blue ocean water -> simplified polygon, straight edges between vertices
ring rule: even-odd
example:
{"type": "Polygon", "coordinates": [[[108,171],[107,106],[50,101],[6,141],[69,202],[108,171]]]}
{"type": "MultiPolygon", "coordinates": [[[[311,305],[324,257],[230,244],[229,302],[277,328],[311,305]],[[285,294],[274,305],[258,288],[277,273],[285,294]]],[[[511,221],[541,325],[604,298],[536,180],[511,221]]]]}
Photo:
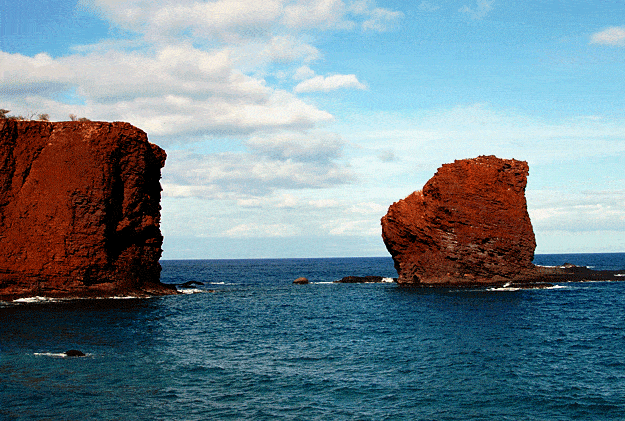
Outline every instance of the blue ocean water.
{"type": "MultiPolygon", "coordinates": [[[[343,259],[164,261],[162,279],[165,283],[205,282],[183,295],[148,299],[77,300],[54,302],[32,300],[0,305],[0,420],[574,420],[622,420],[625,416],[625,282],[568,283],[546,290],[503,290],[405,289],[393,284],[335,284],[331,282],[347,275],[395,276],[391,258],[351,258],[343,259]],[[69,349],[80,349],[88,356],[68,359],[60,354],[69,349]],[[292,281],[301,275],[310,278],[310,285],[292,285],[292,281]]],[[[625,272],[625,254],[537,255],[537,264],[556,265],[566,262],[625,272]]]]}

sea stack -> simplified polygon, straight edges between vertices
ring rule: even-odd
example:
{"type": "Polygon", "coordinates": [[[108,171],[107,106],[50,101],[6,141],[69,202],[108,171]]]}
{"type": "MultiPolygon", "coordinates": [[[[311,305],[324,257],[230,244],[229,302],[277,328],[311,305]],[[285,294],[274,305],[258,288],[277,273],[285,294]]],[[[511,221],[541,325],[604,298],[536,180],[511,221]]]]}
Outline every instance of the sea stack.
{"type": "Polygon", "coordinates": [[[525,161],[501,159],[494,156],[481,156],[473,159],[457,160],[453,163],[443,165],[422,189],[391,205],[387,213],[382,219],[382,236],[386,246],[392,257],[398,274],[398,283],[405,285],[475,285],[507,282],[535,278],[536,268],[532,263],[536,245],[534,233],[527,210],[525,190],[529,168],[525,161]]]}
{"type": "Polygon", "coordinates": [[[175,289],[159,282],[162,236],[160,230],[160,172],[167,156],[161,148],[148,142],[146,133],[127,123],[18,121],[4,118],[0,123],[0,285],[0,300],[31,296],[64,297],[102,297],[119,295],[144,296],[176,293],[175,289]]]}

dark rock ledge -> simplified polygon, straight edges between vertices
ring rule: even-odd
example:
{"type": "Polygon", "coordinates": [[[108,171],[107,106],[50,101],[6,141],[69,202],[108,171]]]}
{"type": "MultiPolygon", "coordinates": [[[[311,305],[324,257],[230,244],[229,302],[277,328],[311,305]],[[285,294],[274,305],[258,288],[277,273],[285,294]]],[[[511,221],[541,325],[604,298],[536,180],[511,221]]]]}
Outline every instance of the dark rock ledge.
{"type": "MultiPolygon", "coordinates": [[[[333,282],[336,283],[380,283],[385,282],[384,279],[390,279],[379,276],[346,276],[341,279],[333,282]]],[[[396,281],[396,279],[393,280],[396,281]]]]}

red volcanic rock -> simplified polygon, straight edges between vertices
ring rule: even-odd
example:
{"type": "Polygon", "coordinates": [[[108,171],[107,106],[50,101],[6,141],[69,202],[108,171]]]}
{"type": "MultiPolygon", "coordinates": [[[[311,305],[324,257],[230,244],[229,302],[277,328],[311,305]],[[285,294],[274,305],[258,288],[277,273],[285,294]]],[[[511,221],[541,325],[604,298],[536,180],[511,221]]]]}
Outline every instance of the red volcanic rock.
{"type": "Polygon", "coordinates": [[[160,170],[164,165],[166,154],[161,148],[148,142],[146,133],[127,123],[83,122],[47,122],[0,120],[0,298],[9,299],[34,295],[58,297],[109,296],[120,294],[139,296],[175,293],[174,289],[159,283],[162,237],[160,230],[160,170]]]}
{"type": "Polygon", "coordinates": [[[393,258],[399,277],[398,284],[475,284],[514,281],[533,277],[536,269],[532,262],[536,245],[534,234],[527,210],[525,190],[529,167],[525,161],[506,160],[491,156],[481,156],[474,159],[458,160],[451,164],[444,164],[425,185],[423,189],[390,206],[388,212],[382,219],[382,235],[386,246],[393,258]]]}

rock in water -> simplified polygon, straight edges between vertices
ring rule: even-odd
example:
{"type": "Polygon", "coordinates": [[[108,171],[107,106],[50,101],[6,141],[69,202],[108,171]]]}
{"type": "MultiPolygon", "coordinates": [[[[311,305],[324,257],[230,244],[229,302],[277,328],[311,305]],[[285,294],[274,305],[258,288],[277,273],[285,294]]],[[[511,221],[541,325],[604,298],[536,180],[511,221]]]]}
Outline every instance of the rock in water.
{"type": "Polygon", "coordinates": [[[69,357],[81,357],[86,355],[82,352],[78,350],[69,350],[65,352],[65,355],[69,357]]]}
{"type": "Polygon", "coordinates": [[[525,190],[529,168],[525,161],[499,159],[493,156],[482,156],[473,159],[458,160],[453,163],[443,165],[425,185],[423,189],[390,206],[388,212],[382,219],[382,235],[386,246],[393,258],[398,275],[398,284],[472,284],[493,283],[530,278],[536,273],[532,262],[536,245],[535,238],[527,209],[525,190]]]}
{"type": "Polygon", "coordinates": [[[146,133],[127,123],[14,121],[0,119],[0,287],[0,298],[11,299],[28,296],[74,297],[126,295],[143,296],[175,293],[175,289],[159,283],[162,237],[160,230],[160,172],[167,156],[162,149],[148,142],[146,133]]]}
{"type": "Polygon", "coordinates": [[[305,277],[299,277],[293,281],[293,284],[309,284],[309,280],[305,277]]]}

